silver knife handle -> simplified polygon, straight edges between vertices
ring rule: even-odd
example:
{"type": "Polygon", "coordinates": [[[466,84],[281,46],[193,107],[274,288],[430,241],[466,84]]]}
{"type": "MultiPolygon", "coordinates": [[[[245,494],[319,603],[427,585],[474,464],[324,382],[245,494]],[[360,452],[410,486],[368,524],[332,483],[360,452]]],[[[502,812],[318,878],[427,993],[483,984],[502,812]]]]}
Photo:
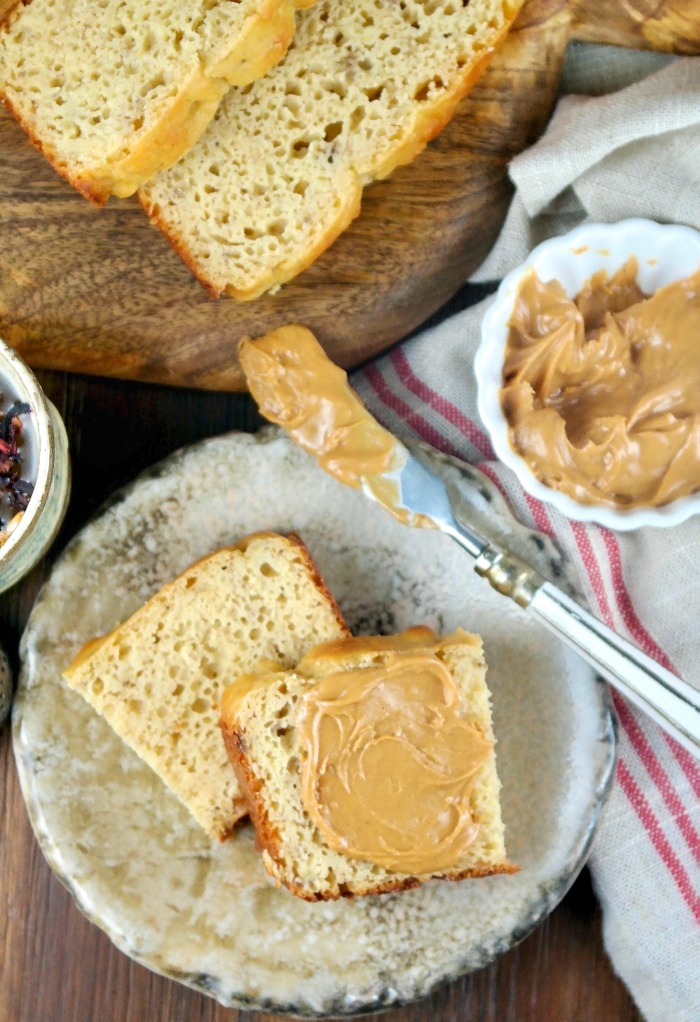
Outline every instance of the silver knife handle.
{"type": "Polygon", "coordinates": [[[486,578],[499,592],[509,596],[530,612],[591,664],[607,680],[632,702],[644,711],[694,756],[700,757],[700,692],[659,664],[633,644],[595,618],[524,562],[487,545],[475,562],[475,570],[486,578]]]}

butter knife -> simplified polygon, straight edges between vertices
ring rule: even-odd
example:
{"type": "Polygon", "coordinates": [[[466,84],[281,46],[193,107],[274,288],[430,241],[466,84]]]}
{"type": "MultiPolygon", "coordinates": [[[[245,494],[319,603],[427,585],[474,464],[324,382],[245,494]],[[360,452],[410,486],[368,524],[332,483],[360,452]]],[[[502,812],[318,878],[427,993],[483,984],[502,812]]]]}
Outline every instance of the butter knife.
{"type": "MultiPolygon", "coordinates": [[[[600,675],[655,721],[682,746],[696,757],[700,757],[700,693],[687,682],[675,675],[593,616],[521,558],[485,539],[455,514],[446,482],[397,441],[403,464],[391,471],[390,478],[398,506],[413,525],[432,526],[447,534],[474,559],[474,570],[488,581],[494,589],[524,608],[593,666],[600,675]]],[[[373,487],[362,487],[366,495],[384,506],[373,487]]]]}

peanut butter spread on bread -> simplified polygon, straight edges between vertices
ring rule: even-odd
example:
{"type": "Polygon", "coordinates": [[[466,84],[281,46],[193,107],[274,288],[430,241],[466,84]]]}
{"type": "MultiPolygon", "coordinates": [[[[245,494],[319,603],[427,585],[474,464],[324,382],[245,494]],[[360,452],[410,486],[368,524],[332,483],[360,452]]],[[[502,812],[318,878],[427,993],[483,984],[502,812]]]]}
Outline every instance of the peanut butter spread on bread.
{"type": "MultiPolygon", "coordinates": [[[[473,779],[492,749],[492,743],[460,715],[460,692],[445,665],[436,654],[435,638],[430,633],[423,643],[412,638],[371,639],[393,652],[379,667],[352,669],[326,675],[304,698],[297,725],[306,755],[302,778],[302,800],[328,846],[352,858],[362,859],[396,872],[425,874],[455,866],[475,838],[479,827],[472,817],[470,801],[473,779]]],[[[360,650],[366,640],[354,640],[360,650]]]]}

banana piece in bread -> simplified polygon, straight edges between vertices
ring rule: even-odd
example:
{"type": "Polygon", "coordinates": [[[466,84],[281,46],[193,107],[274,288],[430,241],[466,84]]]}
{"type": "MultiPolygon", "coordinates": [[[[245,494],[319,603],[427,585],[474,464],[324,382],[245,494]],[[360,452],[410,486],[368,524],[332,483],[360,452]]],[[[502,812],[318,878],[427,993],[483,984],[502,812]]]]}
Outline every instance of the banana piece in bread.
{"type": "Polygon", "coordinates": [[[395,637],[341,640],[312,649],[295,669],[252,674],[225,690],[222,700],[222,727],[228,751],[248,802],[267,871],[294,894],[308,901],[381,893],[415,887],[434,877],[455,880],[516,871],[506,857],[485,665],[480,637],[462,631],[440,638],[425,628],[416,628],[395,637]]]}
{"type": "Polygon", "coordinates": [[[318,573],[305,546],[297,537],[260,533],[202,559],[154,595],[140,610],[110,633],[87,644],[63,674],[68,684],[85,698],[137,754],[150,765],[212,838],[225,838],[247,809],[228,761],[219,726],[219,704],[224,685],[237,675],[252,671],[263,660],[274,660],[291,667],[315,644],[349,635],[340,611],[318,573]]]}

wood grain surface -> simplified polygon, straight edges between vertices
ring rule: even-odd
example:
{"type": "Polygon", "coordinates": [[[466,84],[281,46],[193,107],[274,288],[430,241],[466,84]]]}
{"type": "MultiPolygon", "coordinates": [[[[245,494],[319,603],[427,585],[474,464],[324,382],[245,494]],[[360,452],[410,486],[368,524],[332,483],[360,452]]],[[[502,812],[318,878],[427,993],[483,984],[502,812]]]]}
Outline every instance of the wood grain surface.
{"type": "MultiPolygon", "coordinates": [[[[0,1022],[283,1022],[280,1016],[225,1009],[203,995],[151,973],[116,950],[104,934],[81,915],[71,897],[49,869],[32,834],[20,792],[8,727],[0,728],[0,1022]]],[[[186,443],[232,428],[255,428],[258,420],[247,396],[196,392],[44,372],[41,380],[65,420],[72,449],[74,480],[67,520],[49,556],[22,583],[0,597],[0,640],[16,668],[19,636],[38,591],[60,549],[115,488],[131,480],[136,473],[186,443]]],[[[526,941],[485,969],[443,988],[424,1000],[379,1016],[386,1022],[643,1022],[624,987],[615,976],[602,948],[600,915],[588,876],[584,874],[558,909],[526,941]]]]}
{"type": "Polygon", "coordinates": [[[156,229],[150,226],[134,200],[112,200],[104,210],[94,209],[54,173],[6,112],[0,113],[0,333],[34,366],[210,389],[240,389],[243,385],[234,350],[242,334],[259,334],[284,322],[299,321],[313,328],[334,359],[347,367],[357,365],[403,337],[441,306],[483,259],[496,238],[511,196],[506,163],[541,134],[554,103],[566,44],[572,37],[689,53],[700,52],[700,7],[695,0],[528,0],[507,40],[449,126],[412,165],[367,189],[361,215],[344,235],[310,268],[276,294],[243,304],[209,298],[156,229]]]}

